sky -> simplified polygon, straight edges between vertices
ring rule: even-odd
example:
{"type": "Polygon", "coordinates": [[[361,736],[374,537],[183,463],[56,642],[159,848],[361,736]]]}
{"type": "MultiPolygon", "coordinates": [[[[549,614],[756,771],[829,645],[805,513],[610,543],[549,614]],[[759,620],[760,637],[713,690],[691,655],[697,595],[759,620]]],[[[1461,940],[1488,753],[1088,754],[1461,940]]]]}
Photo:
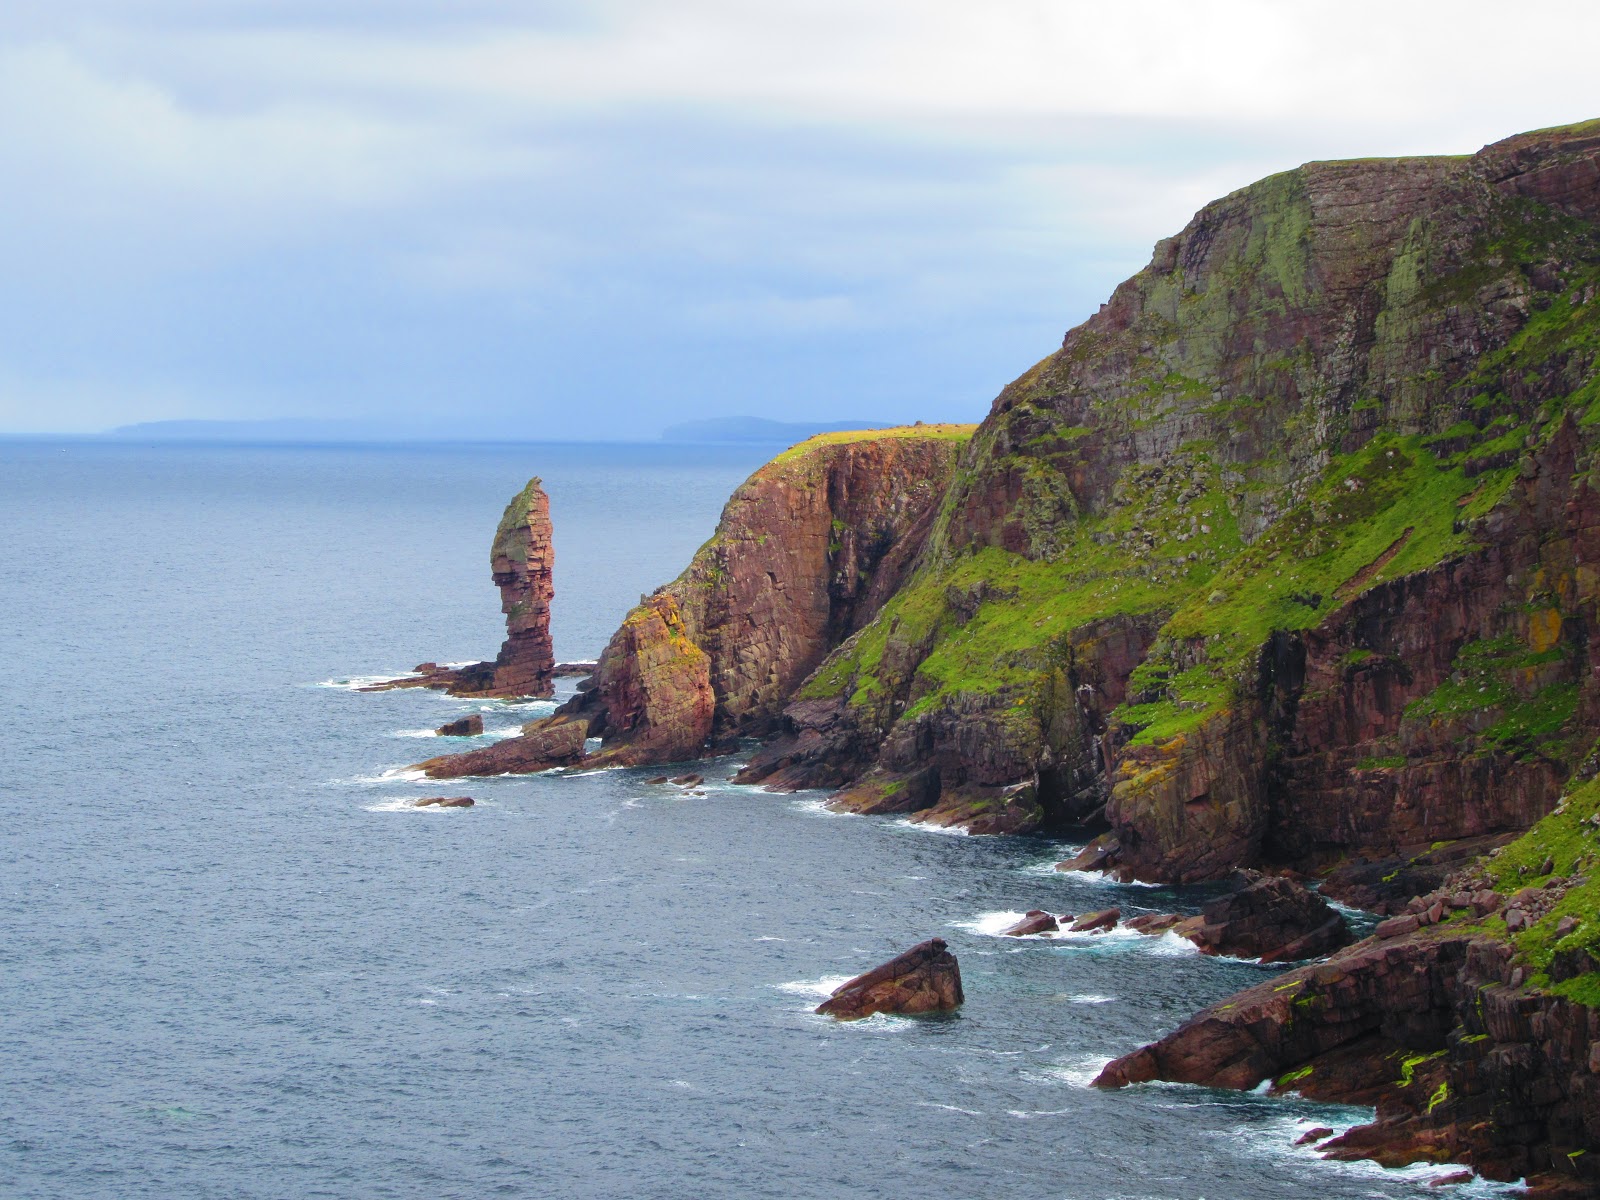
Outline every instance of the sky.
{"type": "Polygon", "coordinates": [[[1206,201],[1310,159],[1472,151],[1507,134],[1600,116],[1592,63],[1600,5],[1369,0],[672,0],[54,0],[0,7],[0,433],[86,432],[157,419],[340,418],[408,434],[602,440],[650,438],[677,421],[743,414],[790,420],[980,420],[999,388],[1048,353],[1206,201]]]}

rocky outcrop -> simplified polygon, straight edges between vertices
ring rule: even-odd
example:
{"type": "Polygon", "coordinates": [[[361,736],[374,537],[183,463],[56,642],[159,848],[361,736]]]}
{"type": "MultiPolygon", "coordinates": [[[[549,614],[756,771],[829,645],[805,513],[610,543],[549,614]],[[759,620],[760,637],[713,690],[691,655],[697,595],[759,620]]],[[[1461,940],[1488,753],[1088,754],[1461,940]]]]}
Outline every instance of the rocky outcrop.
{"type": "Polygon", "coordinates": [[[1488,1178],[1506,1180],[1554,1173],[1600,1186],[1600,1171],[1585,1161],[1600,1138],[1600,1056],[1590,1052],[1600,1035],[1600,1011],[1524,986],[1505,943],[1483,931],[1437,926],[1388,940],[1369,939],[1318,965],[1299,968],[1208,1008],[1162,1040],[1109,1063],[1095,1083],[1112,1088],[1154,1079],[1247,1090],[1269,1080],[1317,1101],[1377,1105],[1377,1120],[1318,1147],[1331,1157],[1370,1158],[1391,1166],[1420,1161],[1468,1163],[1488,1178]]]}
{"type": "Polygon", "coordinates": [[[958,962],[942,939],[935,938],[919,944],[876,968],[852,979],[839,987],[814,1012],[844,1020],[860,1019],[879,1013],[910,1015],[952,1010],[960,1006],[964,1000],[958,962]]]}
{"type": "Polygon", "coordinates": [[[535,772],[580,764],[585,760],[588,723],[580,719],[572,719],[558,715],[525,724],[522,734],[466,753],[431,758],[412,767],[431,778],[459,778],[535,772]]]}
{"type": "Polygon", "coordinates": [[[901,584],[926,535],[971,427],[918,426],[891,430],[824,435],[799,445],[757,471],[729,500],[714,535],[680,577],[640,603],[604,652],[591,687],[572,708],[591,715],[609,758],[639,762],[691,757],[709,742],[769,732],[781,708],[825,655],[869,620],[901,584]],[[671,674],[653,690],[640,684],[662,659],[671,663],[671,674]]]}
{"type": "Polygon", "coordinates": [[[463,808],[475,806],[475,800],[471,797],[460,796],[462,797],[431,797],[419,799],[414,802],[414,807],[421,808],[429,807],[452,808],[463,808]]]}
{"type": "Polygon", "coordinates": [[[1317,894],[1286,878],[1245,871],[1236,872],[1228,892],[1207,902],[1202,909],[1203,922],[1190,937],[1204,953],[1259,960],[1265,963],[1298,961],[1326,955],[1351,941],[1346,919],[1317,894]]]}
{"type": "Polygon", "coordinates": [[[491,551],[491,568],[506,616],[507,636],[495,660],[452,669],[428,662],[416,668],[413,676],[362,689],[369,691],[416,687],[443,689],[455,695],[493,697],[549,697],[554,694],[553,683],[556,667],[549,629],[550,607],[553,596],[553,543],[548,499],[537,476],[508,504],[497,529],[491,551]]]}
{"type": "Polygon", "coordinates": [[[434,731],[436,736],[447,737],[464,737],[481,735],[484,728],[482,714],[473,714],[450,722],[439,727],[434,731]]]}

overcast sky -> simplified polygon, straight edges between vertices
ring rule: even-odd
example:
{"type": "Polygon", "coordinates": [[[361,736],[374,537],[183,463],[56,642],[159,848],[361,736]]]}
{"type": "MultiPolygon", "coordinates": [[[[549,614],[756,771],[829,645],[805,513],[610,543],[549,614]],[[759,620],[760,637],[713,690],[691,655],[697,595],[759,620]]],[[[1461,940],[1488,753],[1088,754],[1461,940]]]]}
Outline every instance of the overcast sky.
{"type": "Polygon", "coordinates": [[[665,423],[744,413],[790,419],[980,419],[998,388],[1052,348],[1201,204],[1263,175],[1315,158],[1468,151],[1516,131],[1600,116],[1594,67],[1600,4],[1259,0],[570,0],[54,0],[0,8],[0,431],[81,431],[162,418],[379,417],[401,427],[563,438],[653,437],[665,423]]]}

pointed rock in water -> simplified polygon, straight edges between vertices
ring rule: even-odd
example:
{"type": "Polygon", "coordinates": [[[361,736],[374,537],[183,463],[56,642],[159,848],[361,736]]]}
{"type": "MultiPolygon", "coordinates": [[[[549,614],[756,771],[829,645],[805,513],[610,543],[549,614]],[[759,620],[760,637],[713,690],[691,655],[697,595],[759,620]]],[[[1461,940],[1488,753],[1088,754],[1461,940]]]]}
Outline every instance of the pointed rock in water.
{"type": "Polygon", "coordinates": [[[374,691],[419,687],[439,688],[461,696],[524,697],[548,698],[554,694],[553,681],[556,669],[549,629],[550,606],[553,598],[553,543],[548,499],[537,476],[507,506],[496,532],[491,551],[491,567],[506,618],[507,636],[495,660],[447,669],[432,663],[420,664],[415,676],[360,689],[374,691]]]}
{"type": "Polygon", "coordinates": [[[442,725],[435,730],[436,736],[463,737],[481,735],[483,731],[483,717],[479,714],[474,714],[442,725]]]}
{"type": "Polygon", "coordinates": [[[961,1005],[964,999],[958,962],[943,939],[935,938],[919,944],[876,968],[841,985],[814,1012],[846,1020],[865,1018],[876,1013],[913,1014],[953,1010],[961,1005]]]}

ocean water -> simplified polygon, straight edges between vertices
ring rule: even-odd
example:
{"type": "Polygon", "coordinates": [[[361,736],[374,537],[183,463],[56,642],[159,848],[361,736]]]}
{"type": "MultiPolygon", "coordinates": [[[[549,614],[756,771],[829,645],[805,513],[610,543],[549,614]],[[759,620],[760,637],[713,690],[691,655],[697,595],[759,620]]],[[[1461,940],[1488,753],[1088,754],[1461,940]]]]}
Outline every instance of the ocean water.
{"type": "Polygon", "coordinates": [[[479,800],[473,810],[415,811],[405,801],[440,789],[408,780],[404,766],[447,747],[426,732],[449,718],[482,710],[490,737],[551,706],[456,700],[428,692],[356,693],[351,681],[493,654],[502,629],[486,553],[502,505],[531,473],[545,478],[556,524],[555,646],[562,657],[593,656],[630,602],[679,571],[759,452],[688,447],[249,448],[20,443],[0,445],[5,761],[0,870],[0,1195],[20,1197],[917,1197],[1087,1200],[1420,1197],[1440,1171],[1326,1163],[1292,1142],[1309,1125],[1360,1122],[1364,1111],[1166,1085],[1103,1094],[1085,1086],[1100,1065],[1271,969],[1203,958],[1179,941],[1123,935],[1011,940],[993,934],[1022,909],[1194,910],[1204,892],[1113,885],[1048,869],[1070,844],[932,834],[896,820],[828,815],[813,796],[778,796],[726,783],[738,759],[709,762],[703,797],[623,769],[449,783],[479,800]],[[960,957],[968,1001],[955,1017],[835,1023],[809,1011],[833,984],[935,934],[960,957]]]}

